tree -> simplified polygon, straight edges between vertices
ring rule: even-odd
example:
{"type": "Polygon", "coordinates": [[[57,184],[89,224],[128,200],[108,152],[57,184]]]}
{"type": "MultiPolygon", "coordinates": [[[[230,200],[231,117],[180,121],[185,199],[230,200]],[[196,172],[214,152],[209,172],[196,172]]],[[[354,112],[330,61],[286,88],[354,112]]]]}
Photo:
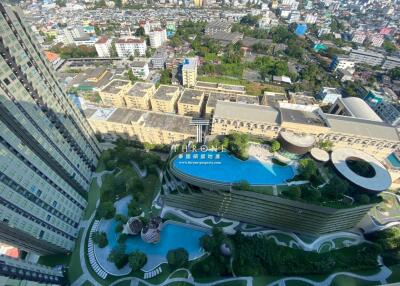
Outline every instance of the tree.
{"type": "Polygon", "coordinates": [[[397,51],[397,49],[396,45],[392,42],[388,40],[385,40],[383,44],[383,48],[389,53],[393,53],[393,52],[397,51]]]}
{"type": "Polygon", "coordinates": [[[138,251],[133,251],[129,256],[129,260],[128,258],[129,264],[129,265],[132,269],[134,272],[140,270],[147,262],[147,257],[145,253],[138,251]]]}
{"type": "Polygon", "coordinates": [[[137,202],[133,199],[132,199],[130,203],[128,205],[128,214],[130,217],[139,216],[142,212],[141,208],[139,207],[137,202]]]}
{"type": "Polygon", "coordinates": [[[281,147],[280,143],[276,140],[274,140],[273,142],[272,140],[271,146],[270,148],[271,152],[275,152],[279,151],[281,147]]]}
{"type": "Polygon", "coordinates": [[[107,259],[109,261],[114,263],[118,269],[120,269],[124,267],[128,262],[128,255],[125,254],[125,245],[123,244],[118,244],[117,246],[112,249],[107,259]]]}
{"type": "Polygon", "coordinates": [[[172,83],[171,78],[172,78],[172,74],[171,70],[167,69],[165,69],[161,71],[160,84],[170,84],[172,83]]]}
{"type": "Polygon", "coordinates": [[[65,0],[56,0],[56,4],[60,7],[66,7],[66,5],[67,1],[65,0]]]}
{"type": "Polygon", "coordinates": [[[129,69],[128,72],[128,77],[131,82],[131,83],[135,83],[138,79],[133,73],[132,69],[129,69]]]}
{"type": "Polygon", "coordinates": [[[309,180],[312,178],[310,177],[316,176],[317,172],[317,167],[315,163],[312,159],[301,159],[299,162],[299,166],[298,170],[301,177],[305,180],[309,180]]]}
{"type": "Polygon", "coordinates": [[[144,37],[145,35],[145,31],[143,27],[139,27],[135,32],[135,36],[138,37],[144,37]]]}
{"type": "Polygon", "coordinates": [[[179,268],[184,267],[187,265],[189,257],[188,252],[183,248],[176,248],[178,249],[169,250],[167,254],[167,259],[168,263],[172,269],[176,269],[179,268]]]}
{"type": "Polygon", "coordinates": [[[100,247],[101,248],[103,248],[108,245],[108,242],[107,237],[105,232],[94,232],[92,238],[94,243],[100,247]]]}
{"type": "Polygon", "coordinates": [[[356,201],[359,203],[364,205],[365,204],[369,204],[370,202],[370,197],[366,194],[363,194],[356,196],[356,201]]]}
{"type": "Polygon", "coordinates": [[[389,73],[388,73],[392,80],[400,80],[400,67],[396,67],[396,68],[390,70],[389,73]]]}
{"type": "Polygon", "coordinates": [[[330,152],[333,146],[333,142],[328,140],[323,140],[318,143],[319,147],[320,148],[328,152],[329,150],[330,152]]]}
{"type": "Polygon", "coordinates": [[[233,188],[239,190],[246,191],[250,190],[250,185],[246,180],[242,180],[238,182],[233,184],[233,188]]]}
{"type": "Polygon", "coordinates": [[[283,191],[282,192],[283,195],[291,199],[296,200],[300,198],[301,198],[302,192],[299,186],[295,186],[293,187],[292,187],[283,191]]]}
{"type": "Polygon", "coordinates": [[[102,203],[101,203],[97,211],[100,218],[110,219],[114,217],[116,211],[114,206],[112,202],[104,202],[102,203]]]}
{"type": "Polygon", "coordinates": [[[234,154],[234,155],[240,159],[244,160],[248,158],[248,153],[247,153],[249,137],[248,134],[236,132],[235,132],[228,135],[229,142],[228,145],[228,150],[234,154]]]}

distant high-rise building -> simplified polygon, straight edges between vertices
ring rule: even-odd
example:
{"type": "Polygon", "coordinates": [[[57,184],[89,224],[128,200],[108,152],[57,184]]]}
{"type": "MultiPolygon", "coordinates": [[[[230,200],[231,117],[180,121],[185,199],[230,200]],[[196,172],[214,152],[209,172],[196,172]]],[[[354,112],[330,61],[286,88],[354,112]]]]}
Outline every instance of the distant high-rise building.
{"type": "Polygon", "coordinates": [[[100,37],[95,44],[95,46],[97,53],[99,57],[110,57],[111,53],[110,51],[111,49],[112,44],[112,40],[106,37],[100,37]]]}
{"type": "Polygon", "coordinates": [[[182,84],[187,87],[193,87],[196,85],[197,77],[197,59],[193,58],[188,58],[190,59],[185,59],[182,65],[182,84]]]}
{"type": "Polygon", "coordinates": [[[130,37],[126,37],[118,40],[115,44],[116,50],[119,57],[123,58],[127,58],[130,56],[135,56],[135,54],[140,56],[144,56],[146,53],[147,48],[146,41],[142,39],[130,37]]]}
{"type": "Polygon", "coordinates": [[[167,34],[166,29],[162,28],[156,28],[149,33],[150,40],[150,44],[151,48],[157,48],[163,45],[167,40],[167,34]]]}
{"type": "Polygon", "coordinates": [[[79,110],[61,87],[57,80],[52,66],[46,59],[36,43],[29,26],[21,18],[22,13],[17,9],[0,4],[0,182],[0,240],[25,250],[43,254],[69,251],[73,248],[82,214],[87,204],[86,198],[93,171],[96,167],[99,150],[93,131],[79,110]]]}

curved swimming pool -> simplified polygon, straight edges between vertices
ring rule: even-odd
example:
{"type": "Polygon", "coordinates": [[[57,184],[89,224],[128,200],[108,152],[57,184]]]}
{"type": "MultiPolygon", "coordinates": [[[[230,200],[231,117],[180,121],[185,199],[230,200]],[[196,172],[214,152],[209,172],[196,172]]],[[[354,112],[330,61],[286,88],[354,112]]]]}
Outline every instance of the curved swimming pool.
{"type": "MultiPolygon", "coordinates": [[[[192,260],[200,257],[203,253],[198,240],[205,234],[209,232],[193,226],[174,222],[167,222],[162,226],[160,243],[152,244],[144,242],[139,235],[135,236],[129,236],[125,242],[126,250],[128,254],[136,250],[140,251],[146,254],[149,259],[143,269],[150,270],[167,261],[166,256],[169,250],[179,248],[183,248],[187,250],[189,255],[189,259],[192,260]]],[[[113,219],[106,229],[107,237],[110,247],[113,248],[118,245],[118,235],[115,231],[115,228],[118,222],[113,219]]]]}
{"type": "Polygon", "coordinates": [[[233,183],[245,180],[252,185],[276,185],[285,183],[289,179],[293,178],[295,174],[294,170],[292,166],[282,166],[277,164],[266,162],[262,162],[254,158],[251,158],[245,161],[240,160],[226,152],[214,152],[210,151],[204,152],[197,151],[178,155],[172,162],[173,168],[182,173],[199,179],[221,183],[233,183]]]}

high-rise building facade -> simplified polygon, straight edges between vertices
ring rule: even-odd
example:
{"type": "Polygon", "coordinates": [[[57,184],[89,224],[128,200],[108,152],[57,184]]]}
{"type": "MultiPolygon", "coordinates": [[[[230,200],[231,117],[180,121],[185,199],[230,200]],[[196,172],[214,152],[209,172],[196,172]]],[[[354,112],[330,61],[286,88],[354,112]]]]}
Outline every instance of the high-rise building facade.
{"type": "Polygon", "coordinates": [[[78,226],[83,212],[87,204],[86,198],[92,174],[96,166],[99,150],[93,131],[78,109],[62,89],[55,76],[55,72],[36,43],[29,26],[24,23],[19,10],[0,4],[0,216],[0,240],[25,250],[43,254],[68,251],[72,249],[78,234],[78,226]]]}

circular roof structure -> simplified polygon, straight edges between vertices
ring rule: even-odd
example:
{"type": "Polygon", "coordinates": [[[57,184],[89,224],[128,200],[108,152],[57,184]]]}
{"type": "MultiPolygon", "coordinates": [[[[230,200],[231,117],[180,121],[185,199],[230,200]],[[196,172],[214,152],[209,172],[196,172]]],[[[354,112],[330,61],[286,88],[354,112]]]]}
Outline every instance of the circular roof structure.
{"type": "Polygon", "coordinates": [[[346,107],[352,114],[354,117],[376,121],[382,122],[382,120],[372,109],[365,101],[360,98],[356,97],[348,97],[346,98],[342,98],[342,102],[346,107]]]}
{"type": "Polygon", "coordinates": [[[279,133],[282,139],[283,139],[287,142],[295,146],[305,148],[309,148],[313,146],[315,142],[315,140],[314,136],[310,135],[298,135],[291,132],[285,131],[283,131],[279,133]]]}
{"type": "Polygon", "coordinates": [[[378,160],[371,156],[359,150],[348,148],[338,148],[334,149],[331,155],[331,160],[334,166],[338,172],[348,180],[358,186],[370,191],[379,192],[387,190],[390,186],[392,182],[391,176],[385,167],[378,160]],[[367,162],[374,170],[374,174],[372,177],[368,177],[362,176],[354,172],[349,166],[346,161],[351,160],[355,160],[354,159],[367,162]]]}
{"type": "Polygon", "coordinates": [[[329,159],[329,154],[325,150],[318,148],[312,148],[310,152],[311,156],[316,160],[322,162],[328,162],[330,158],[329,159]]]}

